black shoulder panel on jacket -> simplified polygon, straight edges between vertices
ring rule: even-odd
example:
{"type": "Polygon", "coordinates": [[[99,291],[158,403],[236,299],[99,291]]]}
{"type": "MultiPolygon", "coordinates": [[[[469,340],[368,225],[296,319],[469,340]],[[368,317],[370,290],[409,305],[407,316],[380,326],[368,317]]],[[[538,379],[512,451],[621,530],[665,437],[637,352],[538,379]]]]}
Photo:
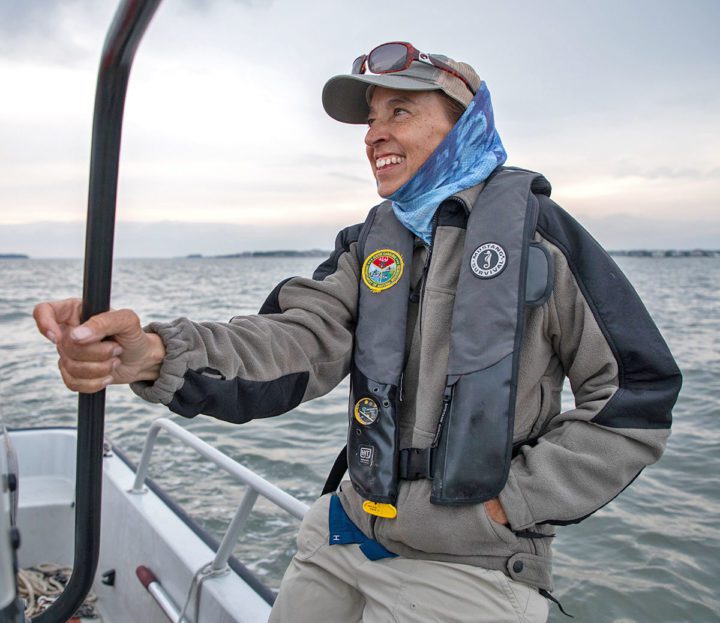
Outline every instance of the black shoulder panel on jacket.
{"type": "Polygon", "coordinates": [[[360,223],[346,228],[340,231],[336,238],[334,251],[323,263],[319,265],[313,274],[313,279],[317,281],[322,281],[328,276],[334,273],[337,269],[339,258],[343,253],[348,251],[351,244],[358,241],[359,236],[364,224],[360,223]]]}
{"type": "Polygon", "coordinates": [[[233,423],[244,423],[254,419],[276,416],[286,412],[297,406],[301,401],[308,383],[309,375],[307,371],[286,375],[270,381],[252,381],[239,378],[226,379],[216,371],[210,369],[198,370],[188,370],[184,376],[183,386],[176,393],[168,406],[171,411],[186,417],[193,417],[200,413],[233,423]]]}
{"type": "Polygon", "coordinates": [[[438,208],[437,213],[437,226],[444,226],[455,227],[461,229],[467,229],[468,212],[464,205],[460,200],[451,198],[442,202],[438,208]]]}
{"type": "Polygon", "coordinates": [[[619,367],[619,389],[592,421],[608,427],[658,429],[670,427],[672,410],[681,386],[681,375],[666,344],[636,292],[612,259],[589,234],[566,212],[546,196],[539,195],[540,209],[538,229],[544,237],[559,248],[565,256],[580,288],[614,354],[619,367]]]}
{"type": "Polygon", "coordinates": [[[258,313],[261,314],[270,314],[281,313],[284,311],[280,308],[279,301],[279,295],[280,291],[285,284],[294,277],[289,277],[278,283],[268,296],[262,305],[258,313]]]}

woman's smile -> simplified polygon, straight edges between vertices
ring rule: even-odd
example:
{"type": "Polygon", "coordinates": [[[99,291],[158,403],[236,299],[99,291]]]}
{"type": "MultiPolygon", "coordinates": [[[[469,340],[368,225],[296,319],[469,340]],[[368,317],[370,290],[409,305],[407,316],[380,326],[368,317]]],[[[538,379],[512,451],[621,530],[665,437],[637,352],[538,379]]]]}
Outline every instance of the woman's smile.
{"type": "Polygon", "coordinates": [[[403,91],[377,87],[372,92],[368,121],[369,126],[365,139],[367,156],[377,183],[378,194],[387,198],[407,182],[434,151],[452,127],[439,93],[431,91],[403,91]]]}

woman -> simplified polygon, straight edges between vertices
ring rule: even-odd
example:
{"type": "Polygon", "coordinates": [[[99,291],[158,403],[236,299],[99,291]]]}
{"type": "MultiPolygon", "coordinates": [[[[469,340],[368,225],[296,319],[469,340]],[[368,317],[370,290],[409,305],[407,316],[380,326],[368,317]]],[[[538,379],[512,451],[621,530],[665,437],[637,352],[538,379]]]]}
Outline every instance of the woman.
{"type": "Polygon", "coordinates": [[[350,479],[314,504],[300,528],[297,553],[287,571],[270,621],[545,621],[551,580],[550,543],[556,525],[580,521],[615,497],[648,464],[659,458],[669,431],[671,411],[681,379],[670,354],[639,299],[612,261],[582,228],[549,199],[550,187],[542,175],[503,167],[505,152],[495,128],[488,90],[471,66],[394,41],[356,59],[351,74],[330,79],[322,92],[325,111],[340,122],[367,123],[366,150],[382,201],[362,222],[339,233],[334,253],[308,278],[291,278],[276,286],[256,316],[238,317],[229,323],[157,322],[142,330],[135,313],[125,309],[99,315],[80,326],[77,300],[38,304],[34,313],[40,331],[58,345],[62,377],[70,389],[92,393],[111,383],[132,383],[137,394],[190,418],[201,412],[235,423],[277,415],[330,390],[351,373],[347,460],[350,479]],[[561,414],[559,395],[566,373],[574,390],[576,407],[561,414]]]}

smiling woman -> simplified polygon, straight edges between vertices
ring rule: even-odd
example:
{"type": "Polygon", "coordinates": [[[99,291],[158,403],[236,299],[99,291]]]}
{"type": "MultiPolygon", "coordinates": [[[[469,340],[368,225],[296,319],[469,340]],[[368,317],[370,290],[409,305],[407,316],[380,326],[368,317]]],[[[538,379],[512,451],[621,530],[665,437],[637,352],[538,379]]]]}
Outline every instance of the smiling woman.
{"type": "Polygon", "coordinates": [[[203,413],[235,424],[278,415],[327,392],[351,375],[347,441],[322,496],[311,508],[300,529],[297,552],[284,577],[270,620],[274,623],[327,621],[448,620],[461,622],[546,621],[552,587],[551,546],[556,526],[581,521],[613,499],[663,450],[681,377],[662,339],[631,286],[599,245],[550,198],[550,183],[539,173],[502,166],[507,156],[496,129],[488,88],[471,66],[396,42],[374,49],[406,56],[386,65],[367,64],[381,73],[334,76],[323,87],[323,106],[333,119],[367,125],[365,148],[383,202],[371,209],[364,223],[345,228],[338,236],[335,250],[310,278],[292,277],[278,284],[256,315],[237,316],[229,322],[196,323],[185,318],[143,326],[130,310],[106,312],[80,324],[75,301],[38,304],[35,315],[40,331],[58,345],[63,378],[69,387],[89,392],[112,383],[130,383],[137,394],[187,418],[203,413]],[[559,397],[567,370],[576,405],[563,413],[559,397]],[[443,97],[450,96],[465,111],[453,124],[443,97]]]}

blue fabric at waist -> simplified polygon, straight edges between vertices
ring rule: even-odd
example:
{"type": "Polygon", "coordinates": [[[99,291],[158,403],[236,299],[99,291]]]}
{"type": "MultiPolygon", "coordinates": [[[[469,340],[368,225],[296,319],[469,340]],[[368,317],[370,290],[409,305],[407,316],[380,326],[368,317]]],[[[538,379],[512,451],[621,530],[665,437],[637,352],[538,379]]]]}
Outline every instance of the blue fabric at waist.
{"type": "Polygon", "coordinates": [[[344,510],[338,496],[333,494],[330,501],[328,522],[329,526],[329,545],[357,544],[364,555],[370,560],[378,560],[397,556],[379,543],[365,536],[350,519],[344,510]]]}

